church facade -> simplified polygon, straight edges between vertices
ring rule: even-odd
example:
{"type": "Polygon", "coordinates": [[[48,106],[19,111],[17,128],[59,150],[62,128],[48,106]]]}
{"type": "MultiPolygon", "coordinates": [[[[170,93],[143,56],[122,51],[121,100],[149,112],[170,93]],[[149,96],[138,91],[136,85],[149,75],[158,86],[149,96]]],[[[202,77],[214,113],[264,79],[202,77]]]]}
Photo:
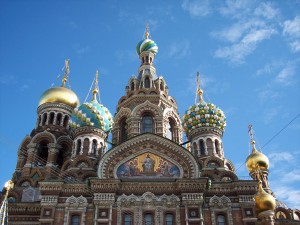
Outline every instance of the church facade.
{"type": "Polygon", "coordinates": [[[249,180],[240,180],[236,175],[234,166],[230,160],[225,157],[222,136],[227,123],[223,111],[213,104],[204,101],[199,82],[198,89],[198,102],[189,108],[182,119],[179,115],[176,100],[171,96],[165,79],[157,75],[154,61],[158,48],[155,42],[148,37],[150,32],[146,31],[144,38],[137,46],[137,52],[141,62],[137,76],[131,76],[126,86],[126,91],[117,104],[117,112],[113,118],[108,109],[98,102],[97,95],[99,91],[97,73],[93,93],[93,99],[80,105],[76,94],[65,86],[69,72],[69,65],[67,60],[62,86],[48,89],[41,97],[37,111],[37,123],[31,134],[25,137],[19,147],[17,165],[12,179],[15,187],[8,192],[8,224],[17,225],[29,224],[34,225],[173,225],[242,225],[269,224],[300,224],[300,210],[290,210],[284,203],[276,200],[276,207],[272,202],[272,192],[267,182],[268,170],[268,161],[256,150],[253,142],[253,154],[247,158],[247,166],[253,179],[249,180]],[[261,176],[262,189],[261,195],[255,195],[259,192],[258,182],[261,176]],[[187,134],[188,144],[183,142],[183,131],[187,134]],[[111,131],[112,139],[108,149],[108,136],[111,131]],[[257,168],[261,175],[257,176],[257,168]],[[254,202],[254,195],[258,196],[254,202]]]}

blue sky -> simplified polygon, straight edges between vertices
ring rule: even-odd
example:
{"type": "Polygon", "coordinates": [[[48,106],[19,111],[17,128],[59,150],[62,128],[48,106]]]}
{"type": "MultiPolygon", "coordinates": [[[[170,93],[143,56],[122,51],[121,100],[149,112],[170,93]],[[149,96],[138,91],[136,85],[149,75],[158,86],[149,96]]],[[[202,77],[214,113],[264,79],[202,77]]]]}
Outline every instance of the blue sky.
{"type": "MultiPolygon", "coordinates": [[[[189,106],[194,103],[196,83],[196,72],[200,71],[203,83],[205,101],[215,103],[225,112],[227,119],[227,127],[224,134],[225,157],[233,162],[241,179],[247,179],[248,175],[244,163],[249,153],[249,137],[247,131],[248,122],[253,124],[257,146],[261,147],[295,117],[300,113],[300,93],[299,84],[300,62],[300,1],[253,1],[188,1],[106,1],[55,1],[19,0],[15,1],[1,0],[0,5],[0,115],[0,186],[11,177],[16,164],[18,146],[24,137],[35,128],[38,102],[42,93],[53,85],[61,85],[58,74],[63,75],[61,70],[65,59],[70,59],[70,85],[83,103],[87,95],[96,70],[99,69],[100,78],[101,102],[114,114],[118,100],[125,92],[125,87],[130,77],[136,74],[140,62],[134,48],[142,38],[145,28],[145,22],[149,22],[151,37],[157,44],[159,49],[155,62],[157,73],[165,78],[171,95],[176,99],[181,117],[189,106]]],[[[279,199],[283,201],[292,208],[300,208],[300,116],[261,150],[269,157],[271,164],[269,178],[271,187],[279,199]]]]}

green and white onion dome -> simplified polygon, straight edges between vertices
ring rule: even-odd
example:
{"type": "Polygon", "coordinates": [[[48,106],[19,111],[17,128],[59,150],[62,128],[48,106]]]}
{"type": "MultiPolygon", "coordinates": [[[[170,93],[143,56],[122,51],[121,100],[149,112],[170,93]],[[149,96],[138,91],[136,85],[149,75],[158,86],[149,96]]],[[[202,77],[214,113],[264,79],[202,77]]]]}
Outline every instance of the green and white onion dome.
{"type": "Polygon", "coordinates": [[[106,132],[108,132],[112,129],[113,120],[112,116],[108,109],[101,104],[96,100],[92,100],[91,102],[86,102],[77,108],[75,108],[71,118],[71,127],[75,127],[92,126],[100,129],[106,132]]]}
{"type": "Polygon", "coordinates": [[[138,55],[139,55],[143,52],[145,51],[149,51],[153,53],[154,54],[156,54],[158,51],[158,47],[156,43],[152,40],[148,38],[146,38],[142,40],[137,44],[136,49],[138,55]]]}
{"type": "Polygon", "coordinates": [[[190,107],[189,108],[185,113],[182,120],[183,121],[182,125],[185,132],[187,134],[193,130],[203,127],[214,127],[219,129],[223,132],[225,130],[226,124],[226,118],[222,110],[215,105],[211,103],[205,103],[204,101],[196,104],[190,107]]]}

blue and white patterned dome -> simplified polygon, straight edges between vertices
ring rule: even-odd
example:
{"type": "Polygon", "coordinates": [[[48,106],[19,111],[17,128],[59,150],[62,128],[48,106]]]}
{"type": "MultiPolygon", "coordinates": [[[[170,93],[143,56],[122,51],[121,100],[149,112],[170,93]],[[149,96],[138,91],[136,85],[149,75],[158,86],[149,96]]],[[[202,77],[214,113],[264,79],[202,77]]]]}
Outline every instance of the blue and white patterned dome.
{"type": "Polygon", "coordinates": [[[95,99],[90,102],[86,102],[77,108],[75,108],[71,118],[71,126],[74,127],[92,126],[100,129],[106,132],[108,132],[112,129],[113,120],[112,116],[108,109],[101,104],[95,99]]]}

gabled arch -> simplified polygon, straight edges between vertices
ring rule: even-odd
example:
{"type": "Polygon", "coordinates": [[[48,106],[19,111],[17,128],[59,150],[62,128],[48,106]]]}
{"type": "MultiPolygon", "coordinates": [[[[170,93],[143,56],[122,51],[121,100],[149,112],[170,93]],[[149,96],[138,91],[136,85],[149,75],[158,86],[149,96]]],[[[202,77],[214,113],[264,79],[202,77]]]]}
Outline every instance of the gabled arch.
{"type": "Polygon", "coordinates": [[[112,126],[118,126],[119,123],[122,118],[124,117],[128,118],[131,114],[131,110],[128,108],[121,107],[121,108],[115,116],[114,121],[114,125],[112,126]]]}
{"type": "Polygon", "coordinates": [[[99,178],[116,178],[116,171],[119,165],[129,159],[146,152],[151,152],[168,160],[176,165],[182,169],[182,174],[183,178],[196,178],[200,177],[199,165],[194,157],[191,153],[181,146],[167,139],[151,133],[147,133],[136,136],[132,138],[126,142],[119,145],[115,147],[106,153],[99,162],[98,173],[99,178]],[[141,151],[141,147],[143,148],[141,151]]]}
{"type": "Polygon", "coordinates": [[[159,106],[154,104],[147,100],[145,102],[141,104],[134,108],[134,109],[131,114],[131,116],[140,116],[145,112],[150,112],[152,113],[154,117],[162,117],[163,115],[162,111],[159,107],[159,106]]]}
{"type": "Polygon", "coordinates": [[[45,131],[39,133],[34,136],[31,141],[30,144],[33,143],[38,143],[43,140],[47,140],[50,143],[56,143],[56,137],[51,133],[45,130],[45,131]]]}

